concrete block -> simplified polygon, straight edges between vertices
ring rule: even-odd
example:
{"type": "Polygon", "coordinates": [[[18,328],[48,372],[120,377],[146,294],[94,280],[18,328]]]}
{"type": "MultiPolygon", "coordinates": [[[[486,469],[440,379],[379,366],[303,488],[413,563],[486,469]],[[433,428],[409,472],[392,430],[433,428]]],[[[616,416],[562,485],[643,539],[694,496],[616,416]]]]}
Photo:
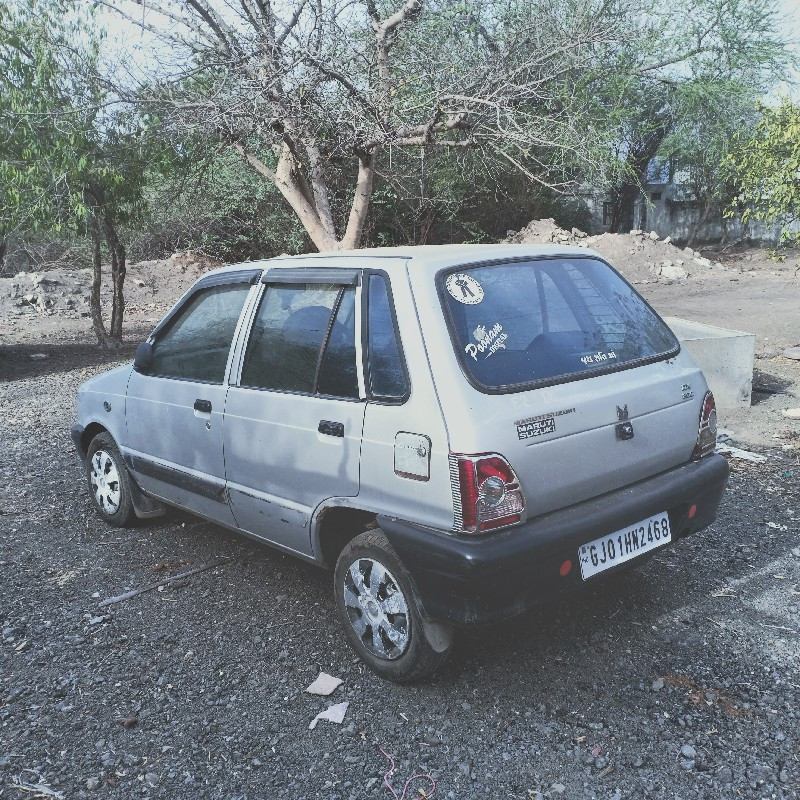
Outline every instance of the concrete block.
{"type": "Polygon", "coordinates": [[[665,321],[675,334],[681,344],[690,354],[703,372],[719,408],[749,407],[751,403],[752,380],[754,360],[755,334],[727,329],[673,317],[664,317],[665,321]]]}

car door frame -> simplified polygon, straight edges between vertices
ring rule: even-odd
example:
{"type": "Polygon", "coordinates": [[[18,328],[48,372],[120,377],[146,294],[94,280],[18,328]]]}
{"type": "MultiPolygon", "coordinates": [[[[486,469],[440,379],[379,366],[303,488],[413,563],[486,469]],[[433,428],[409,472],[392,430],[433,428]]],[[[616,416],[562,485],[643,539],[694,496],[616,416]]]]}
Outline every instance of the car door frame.
{"type": "MultiPolygon", "coordinates": [[[[259,281],[258,291],[253,296],[237,338],[230,365],[228,380],[228,388],[248,389],[240,386],[242,372],[247,348],[262,300],[271,285],[329,283],[344,287],[351,286],[355,289],[355,353],[358,388],[358,398],[330,398],[344,402],[361,404],[364,411],[369,400],[366,386],[364,340],[366,325],[363,297],[364,276],[369,270],[366,264],[361,264],[358,258],[337,260],[337,266],[320,266],[319,260],[293,259],[282,264],[268,264],[259,281]]],[[[308,539],[303,549],[298,549],[264,535],[241,528],[242,532],[284,551],[316,563],[321,560],[315,544],[313,533],[318,515],[326,508],[345,506],[357,506],[357,495],[330,495],[313,508],[304,525],[308,539]]],[[[235,483],[230,477],[228,465],[226,461],[226,486],[235,483]]],[[[325,399],[326,395],[310,395],[299,393],[303,397],[318,397],[325,399]]],[[[272,392],[278,390],[262,389],[251,389],[260,392],[272,392]]],[[[359,439],[362,435],[363,417],[362,412],[359,439]]],[[[290,514],[294,511],[291,507],[286,507],[290,514]]],[[[276,392],[289,395],[294,393],[276,392]]],[[[360,473],[360,453],[358,469],[360,473]]]]}
{"type": "MultiPolygon", "coordinates": [[[[225,525],[235,527],[235,520],[230,509],[224,477],[224,454],[222,450],[222,432],[220,436],[220,457],[223,469],[222,476],[215,478],[204,476],[175,461],[167,464],[160,458],[132,448],[128,426],[128,400],[133,369],[126,388],[126,434],[121,449],[125,464],[145,491],[149,494],[225,525]],[[176,499],[181,491],[185,498],[197,501],[197,506],[176,499]],[[174,491],[163,492],[167,486],[175,487],[174,491]]],[[[219,416],[220,423],[224,424],[224,402],[230,382],[231,368],[243,327],[251,317],[253,299],[259,292],[254,291],[263,272],[263,267],[252,268],[213,273],[199,280],[191,286],[148,336],[146,342],[155,347],[160,334],[169,329],[173,321],[186,307],[198,292],[218,286],[249,284],[250,288],[242,306],[232,337],[221,384],[192,380],[178,377],[141,374],[145,377],[202,385],[207,384],[222,392],[222,400],[219,416]]]]}

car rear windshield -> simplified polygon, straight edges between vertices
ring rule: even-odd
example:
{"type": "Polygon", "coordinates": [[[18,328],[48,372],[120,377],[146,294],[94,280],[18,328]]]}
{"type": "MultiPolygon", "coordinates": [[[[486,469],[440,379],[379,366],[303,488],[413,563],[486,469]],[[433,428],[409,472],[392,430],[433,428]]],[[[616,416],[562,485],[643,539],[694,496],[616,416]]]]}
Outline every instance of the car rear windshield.
{"type": "Polygon", "coordinates": [[[490,391],[504,391],[573,380],[669,357],[679,351],[678,343],[671,331],[635,291],[606,263],[591,257],[553,258],[462,268],[443,274],[440,287],[453,337],[463,365],[473,382],[490,391]]]}

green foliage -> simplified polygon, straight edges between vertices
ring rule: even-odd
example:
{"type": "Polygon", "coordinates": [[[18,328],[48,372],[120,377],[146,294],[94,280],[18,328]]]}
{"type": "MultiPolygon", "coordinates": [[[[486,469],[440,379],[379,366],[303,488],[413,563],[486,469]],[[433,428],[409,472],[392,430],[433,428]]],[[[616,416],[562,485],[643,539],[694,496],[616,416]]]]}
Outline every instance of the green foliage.
{"type": "Polygon", "coordinates": [[[256,175],[238,155],[225,148],[214,147],[199,137],[176,144],[175,150],[191,157],[180,160],[173,170],[149,174],[144,198],[150,211],[138,230],[131,234],[130,255],[132,259],[163,258],[176,251],[192,249],[225,261],[251,260],[272,257],[278,254],[303,252],[309,249],[308,239],[299,222],[286,205],[276,188],[256,175]]]}
{"type": "MultiPolygon", "coordinates": [[[[673,0],[645,10],[630,0],[458,0],[426,0],[423,11],[392,37],[393,76],[386,123],[377,126],[388,142],[377,149],[375,191],[363,239],[370,244],[498,240],[536,216],[554,216],[565,227],[585,224],[576,205],[541,185],[632,185],[635,191],[650,150],[689,169],[692,196],[699,201],[730,197],[734,160],[726,158],[733,142],[741,150],[754,123],[754,104],[786,56],[777,31],[775,0],[673,0]],[[482,102],[463,104],[470,116],[469,132],[442,133],[442,139],[462,138],[463,148],[388,145],[394,130],[427,122],[437,107],[445,119],[472,95],[482,102]]],[[[259,177],[223,144],[229,139],[243,142],[272,170],[285,134],[268,94],[237,78],[238,56],[227,65],[216,50],[206,60],[186,58],[186,72],[164,69],[156,55],[145,62],[154,69],[147,86],[122,88],[143,104],[124,105],[105,92],[102,34],[86,5],[69,0],[19,0],[0,7],[0,241],[10,233],[43,232],[70,237],[86,231],[88,216],[85,187],[95,185],[132,240],[132,257],[154,257],[190,247],[230,261],[309,249],[309,238],[272,183],[259,177]]],[[[374,40],[360,3],[339,17],[318,57],[352,80],[352,89],[316,72],[300,47],[280,78],[292,103],[283,117],[301,120],[321,152],[336,230],[346,228],[355,182],[354,142],[369,140],[377,127],[353,97],[359,91],[369,104],[385,101],[372,86],[374,40]]],[[[292,42],[311,41],[312,30],[328,30],[309,3],[292,42]]],[[[400,7],[398,0],[378,0],[382,19],[400,7]]],[[[241,39],[245,53],[262,51],[249,40],[241,39]]],[[[319,7],[331,10],[348,5],[325,0],[319,7]]],[[[770,187],[770,199],[783,196],[770,187]]]]}
{"type": "Polygon", "coordinates": [[[760,119],[750,136],[739,134],[734,137],[733,150],[724,163],[737,188],[737,195],[726,211],[728,216],[733,216],[738,210],[744,223],[751,219],[782,226],[781,240],[785,244],[800,244],[800,229],[790,227],[800,221],[800,107],[787,99],[777,108],[762,107],[760,119]]]}
{"type": "Polygon", "coordinates": [[[609,48],[598,62],[598,70],[588,85],[593,93],[596,115],[617,125],[616,144],[606,170],[606,180],[613,196],[632,205],[639,193],[648,163],[655,157],[671,160],[689,173],[688,187],[691,198],[704,207],[711,201],[723,201],[729,188],[719,167],[735,132],[752,126],[754,104],[782,75],[791,60],[781,30],[776,0],[673,0],[641,15],[633,14],[619,22],[628,30],[624,46],[609,48]]]}
{"type": "Polygon", "coordinates": [[[392,169],[381,173],[373,196],[369,224],[365,234],[365,245],[439,244],[461,242],[495,242],[505,238],[509,231],[521,228],[533,218],[555,217],[559,224],[569,228],[587,226],[586,212],[578,204],[541,187],[532,186],[526,176],[515,170],[501,168],[472,151],[455,152],[442,148],[411,150],[397,148],[392,154],[392,169]]]}
{"type": "Polygon", "coordinates": [[[101,35],[91,17],[66,0],[21,0],[9,7],[0,6],[0,239],[16,232],[36,231],[62,232],[85,229],[88,212],[86,191],[94,187],[117,220],[131,222],[141,215],[144,169],[153,163],[153,151],[140,118],[128,111],[111,114],[98,75],[101,35]]]}

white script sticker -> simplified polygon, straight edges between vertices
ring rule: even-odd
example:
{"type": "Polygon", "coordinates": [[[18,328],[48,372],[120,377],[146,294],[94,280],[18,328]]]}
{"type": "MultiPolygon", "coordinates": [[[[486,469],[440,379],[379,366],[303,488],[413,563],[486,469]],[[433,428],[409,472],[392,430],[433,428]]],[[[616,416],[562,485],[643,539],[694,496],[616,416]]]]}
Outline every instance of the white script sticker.
{"type": "Polygon", "coordinates": [[[466,274],[459,273],[448,276],[446,283],[446,288],[453,298],[462,303],[470,305],[475,305],[480,303],[484,297],[484,292],[482,287],[477,280],[466,274]]]}
{"type": "Polygon", "coordinates": [[[500,349],[506,349],[506,343],[508,336],[503,330],[501,323],[496,323],[493,327],[488,329],[483,325],[479,325],[473,333],[473,337],[477,340],[477,344],[469,342],[465,347],[465,352],[477,361],[478,359],[478,353],[486,353],[485,358],[489,357],[500,349]]]}

